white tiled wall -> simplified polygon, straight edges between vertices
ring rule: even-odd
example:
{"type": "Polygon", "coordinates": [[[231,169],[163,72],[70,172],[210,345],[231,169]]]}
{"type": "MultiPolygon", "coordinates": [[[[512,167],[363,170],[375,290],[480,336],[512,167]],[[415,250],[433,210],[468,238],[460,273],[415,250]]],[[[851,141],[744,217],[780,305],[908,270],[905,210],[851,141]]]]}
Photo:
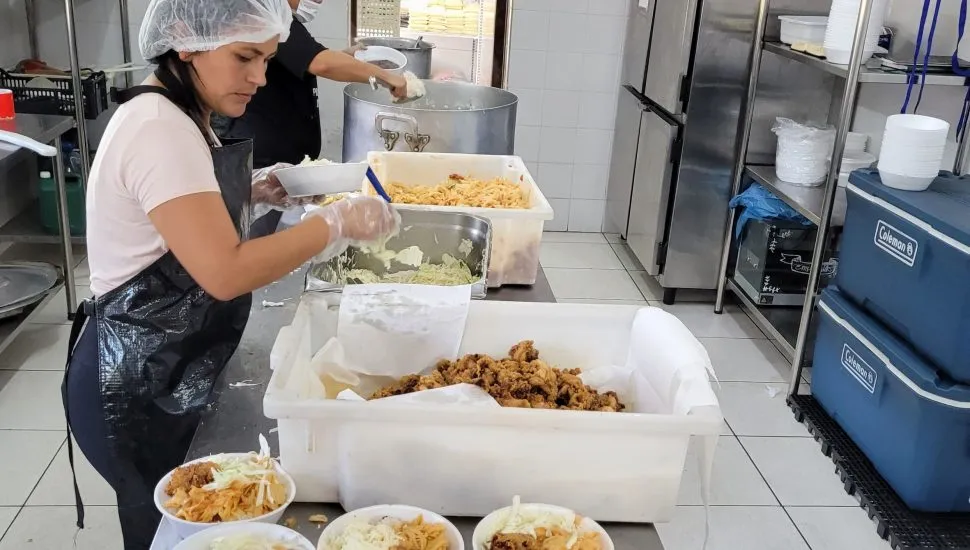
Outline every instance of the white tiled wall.
{"type": "Polygon", "coordinates": [[[628,0],[514,0],[513,7],[508,88],[520,98],[517,123],[516,151],[529,165],[546,197],[550,199],[556,212],[556,219],[546,225],[547,230],[600,231],[602,227],[619,80],[620,58],[626,23],[628,0]]]}

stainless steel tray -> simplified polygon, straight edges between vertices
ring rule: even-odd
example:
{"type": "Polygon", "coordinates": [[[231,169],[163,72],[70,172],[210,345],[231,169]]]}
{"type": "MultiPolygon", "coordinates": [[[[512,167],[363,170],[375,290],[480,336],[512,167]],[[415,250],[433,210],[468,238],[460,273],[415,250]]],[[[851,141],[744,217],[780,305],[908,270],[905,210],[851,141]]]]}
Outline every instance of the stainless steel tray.
{"type": "MultiPolygon", "coordinates": [[[[467,263],[477,280],[472,286],[472,298],[484,299],[487,289],[486,279],[491,245],[491,224],[487,219],[462,213],[402,210],[402,229],[400,234],[387,242],[387,249],[397,251],[415,245],[423,251],[425,260],[435,263],[441,262],[443,254],[448,254],[467,263]],[[466,239],[472,243],[471,251],[466,255],[460,251],[461,245],[466,239]]],[[[370,269],[380,276],[388,272],[383,262],[354,248],[350,248],[342,254],[324,263],[312,265],[306,277],[306,290],[316,292],[340,292],[345,284],[339,280],[339,274],[348,269],[370,269]]],[[[390,272],[413,268],[405,266],[392,265],[390,272]]]]}
{"type": "Polygon", "coordinates": [[[58,270],[50,264],[25,262],[21,263],[0,263],[0,319],[9,317],[18,314],[26,307],[42,299],[58,282],[58,270]]]}

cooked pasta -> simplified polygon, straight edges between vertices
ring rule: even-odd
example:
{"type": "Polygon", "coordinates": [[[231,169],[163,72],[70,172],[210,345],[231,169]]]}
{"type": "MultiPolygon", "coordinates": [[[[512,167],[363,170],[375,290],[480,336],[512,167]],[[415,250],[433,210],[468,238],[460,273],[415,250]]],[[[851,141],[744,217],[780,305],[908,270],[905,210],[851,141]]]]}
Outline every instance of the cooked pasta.
{"type": "Polygon", "coordinates": [[[456,206],[513,209],[526,209],[530,207],[528,196],[519,185],[505,178],[497,178],[482,180],[453,173],[445,182],[437,185],[424,185],[410,186],[395,182],[384,184],[385,190],[395,203],[441,206],[456,206]]]}

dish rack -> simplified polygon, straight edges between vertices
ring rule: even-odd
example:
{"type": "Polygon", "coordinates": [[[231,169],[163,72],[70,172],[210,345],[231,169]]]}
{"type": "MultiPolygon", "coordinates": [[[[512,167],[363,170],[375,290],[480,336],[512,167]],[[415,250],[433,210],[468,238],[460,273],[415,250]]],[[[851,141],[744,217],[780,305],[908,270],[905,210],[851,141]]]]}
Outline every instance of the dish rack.
{"type": "MultiPolygon", "coordinates": [[[[74,84],[70,75],[27,74],[13,73],[0,69],[0,88],[13,90],[16,111],[21,113],[71,116],[75,117],[75,95],[74,84]]],[[[83,71],[81,79],[83,114],[86,119],[95,119],[108,108],[108,80],[106,74],[100,71],[83,71]]]]}
{"type": "Polygon", "coordinates": [[[400,35],[401,19],[401,0],[357,0],[357,19],[357,37],[396,37],[400,35]]]}

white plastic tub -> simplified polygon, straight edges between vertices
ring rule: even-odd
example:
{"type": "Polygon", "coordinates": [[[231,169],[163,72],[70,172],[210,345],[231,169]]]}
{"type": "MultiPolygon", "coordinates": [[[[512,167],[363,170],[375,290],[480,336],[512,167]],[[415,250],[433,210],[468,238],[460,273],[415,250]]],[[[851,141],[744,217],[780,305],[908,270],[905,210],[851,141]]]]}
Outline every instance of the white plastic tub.
{"type": "Polygon", "coordinates": [[[825,41],[825,36],[828,20],[828,16],[786,15],[780,15],[779,19],[781,23],[780,37],[781,42],[790,45],[797,43],[804,42],[814,44],[821,44],[825,41]]]}
{"type": "MultiPolygon", "coordinates": [[[[382,183],[394,182],[405,185],[436,185],[446,181],[449,175],[456,174],[482,179],[502,177],[519,184],[530,198],[530,209],[508,209],[407,205],[397,205],[403,209],[429,210],[467,213],[489,219],[492,225],[492,244],[487,280],[488,286],[492,288],[504,285],[530,285],[535,283],[538,271],[540,246],[545,221],[553,219],[553,210],[535,182],[521,158],[512,156],[461,154],[372,152],[368,156],[368,162],[382,183]]],[[[365,192],[369,190],[370,183],[365,180],[362,185],[365,192]]]]}
{"type": "Polygon", "coordinates": [[[636,357],[648,372],[654,401],[635,403],[631,412],[611,413],[465,407],[458,405],[423,405],[299,398],[286,387],[315,352],[336,332],[337,312],[320,296],[305,296],[292,325],[281,330],[271,356],[273,372],[264,400],[264,415],[278,420],[281,462],[298,486],[297,501],[339,502],[348,510],[389,502],[406,502],[444,515],[480,517],[507,505],[514,495],[540,502],[553,502],[600,521],[669,522],[675,509],[691,437],[704,435],[701,469],[709,477],[715,444],[724,422],[706,374],[711,362],[702,346],[674,316],[650,307],[647,316],[653,322],[649,329],[631,330],[640,308],[636,306],[557,304],[475,301],[471,304],[459,353],[485,353],[502,358],[518,340],[532,339],[546,361],[563,368],[626,364],[628,355],[636,357]]]}

